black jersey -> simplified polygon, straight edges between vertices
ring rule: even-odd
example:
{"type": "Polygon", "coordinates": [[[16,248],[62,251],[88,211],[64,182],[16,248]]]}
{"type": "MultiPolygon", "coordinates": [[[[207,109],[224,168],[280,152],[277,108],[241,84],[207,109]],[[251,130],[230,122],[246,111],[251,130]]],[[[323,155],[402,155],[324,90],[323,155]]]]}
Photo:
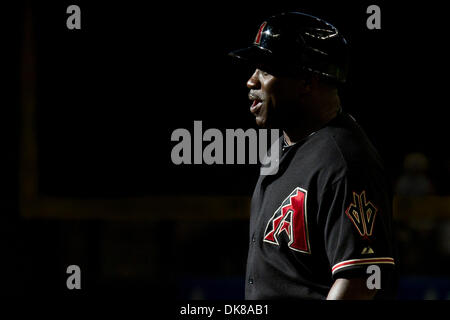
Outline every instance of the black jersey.
{"type": "MultiPolygon", "coordinates": [[[[367,268],[370,264],[380,267],[382,280],[389,279],[395,264],[392,236],[392,197],[380,157],[361,128],[352,117],[343,111],[338,116],[313,134],[291,146],[287,146],[280,142],[280,155],[278,173],[259,177],[251,202],[250,235],[246,277],[246,299],[277,299],[282,298],[325,299],[335,279],[342,277],[368,277],[367,268]]],[[[384,281],[383,286],[390,285],[384,281]]]]}

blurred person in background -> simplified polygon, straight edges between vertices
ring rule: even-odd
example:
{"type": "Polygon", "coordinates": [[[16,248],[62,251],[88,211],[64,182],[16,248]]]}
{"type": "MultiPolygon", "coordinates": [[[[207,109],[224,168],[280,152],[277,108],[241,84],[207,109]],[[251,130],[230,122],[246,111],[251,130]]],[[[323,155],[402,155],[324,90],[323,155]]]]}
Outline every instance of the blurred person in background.
{"type": "Polygon", "coordinates": [[[435,189],[428,175],[429,160],[423,153],[415,152],[414,153],[410,153],[405,156],[403,167],[403,173],[397,181],[395,189],[396,193],[401,196],[423,196],[433,194],[435,189]]]}

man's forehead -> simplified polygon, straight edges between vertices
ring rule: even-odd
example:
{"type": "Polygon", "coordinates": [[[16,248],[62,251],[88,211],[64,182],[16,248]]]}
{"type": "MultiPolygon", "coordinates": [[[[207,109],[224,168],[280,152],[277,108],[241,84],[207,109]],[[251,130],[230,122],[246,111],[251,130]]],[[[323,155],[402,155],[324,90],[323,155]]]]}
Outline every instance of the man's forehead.
{"type": "Polygon", "coordinates": [[[281,69],[276,69],[269,66],[259,65],[254,67],[252,72],[259,71],[267,74],[273,77],[278,79],[282,79],[296,81],[303,79],[306,77],[306,73],[293,72],[285,71],[281,69]]]}

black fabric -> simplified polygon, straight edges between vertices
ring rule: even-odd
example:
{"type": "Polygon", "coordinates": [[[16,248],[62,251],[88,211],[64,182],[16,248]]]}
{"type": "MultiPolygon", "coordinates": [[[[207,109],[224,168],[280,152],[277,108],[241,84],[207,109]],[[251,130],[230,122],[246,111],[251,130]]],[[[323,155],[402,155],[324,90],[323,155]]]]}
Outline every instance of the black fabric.
{"type": "Polygon", "coordinates": [[[392,234],[392,198],[389,184],[386,179],[381,159],[361,128],[351,116],[343,111],[327,125],[313,134],[291,146],[283,145],[284,139],[280,139],[280,154],[279,169],[276,175],[260,176],[254,191],[251,204],[250,237],[246,279],[246,299],[279,299],[284,298],[325,299],[335,279],[341,277],[370,277],[366,272],[369,265],[377,265],[381,268],[382,290],[377,293],[378,298],[392,294],[392,272],[395,261],[392,234]]]}

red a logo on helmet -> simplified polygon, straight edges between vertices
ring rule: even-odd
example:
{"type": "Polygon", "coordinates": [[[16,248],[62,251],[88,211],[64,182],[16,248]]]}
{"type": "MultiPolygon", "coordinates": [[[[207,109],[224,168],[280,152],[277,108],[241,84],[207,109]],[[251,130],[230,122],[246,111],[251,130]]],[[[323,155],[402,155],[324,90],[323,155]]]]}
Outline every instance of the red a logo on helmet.
{"type": "Polygon", "coordinates": [[[275,212],[268,223],[264,235],[264,242],[279,245],[282,240],[283,232],[288,242],[288,247],[293,250],[304,253],[310,253],[310,248],[308,234],[306,205],[307,191],[298,187],[282,202],[282,204],[275,212]]]}
{"type": "Polygon", "coordinates": [[[259,45],[261,41],[261,36],[262,32],[265,27],[267,23],[268,22],[263,22],[260,27],[254,41],[254,45],[255,44],[259,45]]]}

